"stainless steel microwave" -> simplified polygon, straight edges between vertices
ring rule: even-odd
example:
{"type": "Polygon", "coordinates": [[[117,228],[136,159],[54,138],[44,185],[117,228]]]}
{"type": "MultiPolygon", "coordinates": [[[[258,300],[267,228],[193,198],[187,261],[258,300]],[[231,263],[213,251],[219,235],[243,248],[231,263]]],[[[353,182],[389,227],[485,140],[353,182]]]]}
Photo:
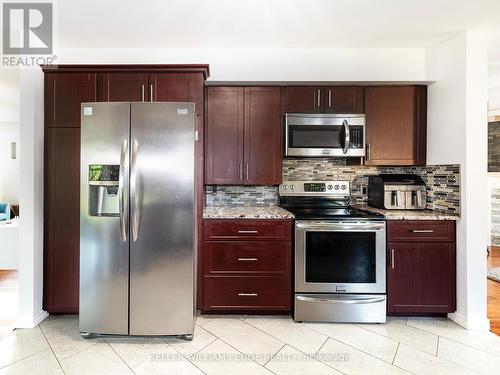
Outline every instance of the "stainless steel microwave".
{"type": "Polygon", "coordinates": [[[285,156],[324,157],[332,156],[341,157],[365,157],[365,114],[295,114],[287,113],[285,116],[285,156]]]}

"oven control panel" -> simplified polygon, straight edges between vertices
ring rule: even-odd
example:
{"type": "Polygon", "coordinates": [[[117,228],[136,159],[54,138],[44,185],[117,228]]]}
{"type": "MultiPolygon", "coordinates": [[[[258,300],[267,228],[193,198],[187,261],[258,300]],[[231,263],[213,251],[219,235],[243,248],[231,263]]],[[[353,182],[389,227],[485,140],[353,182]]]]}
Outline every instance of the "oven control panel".
{"type": "Polygon", "coordinates": [[[349,181],[284,181],[282,185],[279,188],[279,192],[280,196],[338,196],[343,197],[350,196],[350,190],[349,181]]]}

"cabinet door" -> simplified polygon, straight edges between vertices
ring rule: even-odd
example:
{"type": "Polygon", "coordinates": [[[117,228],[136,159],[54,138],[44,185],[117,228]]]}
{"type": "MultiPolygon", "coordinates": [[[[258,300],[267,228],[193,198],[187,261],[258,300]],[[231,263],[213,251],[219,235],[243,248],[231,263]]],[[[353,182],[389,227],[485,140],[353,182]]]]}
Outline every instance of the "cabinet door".
{"type": "Polygon", "coordinates": [[[190,80],[192,75],[187,73],[154,73],[149,75],[149,86],[148,99],[149,101],[170,102],[186,102],[190,101],[190,80]]]}
{"type": "Polygon", "coordinates": [[[292,113],[321,113],[323,104],[323,90],[321,87],[301,86],[290,86],[286,88],[286,103],[285,107],[287,112],[292,113]]]}
{"type": "Polygon", "coordinates": [[[210,87],[208,90],[208,108],[206,164],[206,184],[243,184],[243,87],[210,87]]]}
{"type": "Polygon", "coordinates": [[[388,313],[403,312],[408,308],[410,312],[415,307],[417,299],[417,291],[414,279],[416,274],[417,260],[417,250],[415,244],[400,244],[388,243],[387,254],[387,293],[388,313]]]}
{"type": "Polygon", "coordinates": [[[335,86],[331,87],[324,88],[325,113],[364,113],[364,91],[363,87],[355,86],[335,86]]]}
{"type": "Polygon", "coordinates": [[[79,218],[80,198],[80,129],[64,128],[50,128],[47,132],[46,150],[45,215],[44,229],[45,237],[45,259],[44,263],[45,291],[44,305],[46,310],[51,313],[78,313],[79,301],[79,260],[80,222],[79,218]]]}
{"type": "Polygon", "coordinates": [[[80,128],[80,106],[82,102],[93,102],[97,100],[96,89],[97,74],[93,73],[50,73],[45,75],[45,123],[46,127],[71,127],[80,128]]]}
{"type": "Polygon", "coordinates": [[[131,101],[144,101],[147,99],[148,81],[148,75],[144,73],[118,72],[111,73],[102,73],[98,75],[98,101],[110,102],[131,101]]]}
{"type": "Polygon", "coordinates": [[[455,311],[455,243],[416,243],[412,244],[388,243],[388,256],[389,262],[387,275],[388,279],[388,313],[446,313],[455,311]]]}
{"type": "Polygon", "coordinates": [[[446,313],[455,311],[455,243],[419,243],[417,257],[417,273],[415,279],[417,283],[416,287],[418,299],[418,305],[422,312],[441,312],[446,313]]]}
{"type": "Polygon", "coordinates": [[[246,87],[244,90],[244,110],[245,114],[244,127],[244,183],[254,185],[279,185],[282,181],[281,133],[280,87],[246,87]]]}
{"type": "Polygon", "coordinates": [[[425,165],[425,145],[426,139],[425,112],[426,96],[421,94],[425,88],[417,88],[413,86],[383,86],[365,88],[366,137],[367,141],[367,154],[366,165],[425,165]]]}

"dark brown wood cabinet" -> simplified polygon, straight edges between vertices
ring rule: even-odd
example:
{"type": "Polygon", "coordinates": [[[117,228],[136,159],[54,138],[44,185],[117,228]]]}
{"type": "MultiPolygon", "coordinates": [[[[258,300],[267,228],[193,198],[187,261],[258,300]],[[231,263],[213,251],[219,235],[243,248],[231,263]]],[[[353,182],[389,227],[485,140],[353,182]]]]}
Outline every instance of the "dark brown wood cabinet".
{"type": "Polygon", "coordinates": [[[427,104],[427,91],[425,86],[378,86],[365,88],[366,140],[366,165],[398,165],[409,166],[426,164],[426,126],[427,104]]]}
{"type": "Polygon", "coordinates": [[[294,113],[364,113],[364,90],[362,86],[331,86],[327,87],[315,86],[288,86],[285,90],[285,112],[294,113]]]}
{"type": "Polygon", "coordinates": [[[78,312],[79,298],[79,260],[80,222],[79,217],[80,195],[80,129],[71,127],[65,128],[48,128],[46,132],[46,156],[45,165],[46,171],[44,237],[44,303],[46,311],[64,313],[73,313],[78,312]]]}
{"type": "Polygon", "coordinates": [[[388,242],[387,249],[388,269],[387,276],[388,313],[393,315],[402,314],[430,314],[449,313],[455,311],[456,304],[455,225],[455,221],[387,221],[387,228],[388,242]]]}
{"type": "Polygon", "coordinates": [[[45,96],[44,100],[45,110],[45,127],[69,127],[80,128],[80,102],[93,102],[97,100],[96,83],[97,85],[97,75],[93,73],[74,72],[76,73],[49,73],[45,75],[45,96]]]}
{"type": "Polygon", "coordinates": [[[333,86],[324,88],[324,113],[364,113],[364,89],[360,86],[333,86]]]}
{"type": "Polygon", "coordinates": [[[230,312],[234,311],[251,313],[256,312],[287,312],[291,310],[292,291],[292,279],[291,275],[292,263],[292,220],[238,220],[234,219],[222,220],[210,219],[204,221],[204,297],[203,312],[230,312]]]}
{"type": "Polygon", "coordinates": [[[281,134],[281,112],[280,87],[208,87],[208,98],[207,146],[206,155],[206,184],[215,185],[231,184],[246,185],[279,185],[282,179],[281,134]]]}
{"type": "Polygon", "coordinates": [[[110,102],[131,101],[146,101],[148,92],[148,73],[132,72],[109,72],[107,73],[98,73],[98,101],[110,102]]]}
{"type": "Polygon", "coordinates": [[[241,184],[243,179],[243,123],[244,119],[243,106],[243,87],[210,87],[207,91],[208,108],[207,109],[206,154],[206,169],[205,182],[208,184],[241,184]]]}
{"type": "Polygon", "coordinates": [[[285,112],[294,113],[322,113],[322,88],[318,86],[287,86],[285,90],[285,96],[286,108],[285,112]]]}
{"type": "MultiPolygon", "coordinates": [[[[44,309],[50,313],[78,313],[79,295],[79,223],[80,209],[79,204],[80,168],[80,106],[82,102],[107,101],[165,101],[194,102],[197,116],[196,130],[198,138],[195,147],[197,186],[196,184],[197,203],[195,219],[197,230],[196,240],[199,258],[201,258],[202,244],[198,234],[202,232],[202,222],[204,155],[204,82],[208,75],[208,65],[60,65],[42,67],[45,74],[45,184],[44,267],[44,309]]],[[[200,261],[199,265],[198,308],[202,306],[202,265],[200,261]]]]}

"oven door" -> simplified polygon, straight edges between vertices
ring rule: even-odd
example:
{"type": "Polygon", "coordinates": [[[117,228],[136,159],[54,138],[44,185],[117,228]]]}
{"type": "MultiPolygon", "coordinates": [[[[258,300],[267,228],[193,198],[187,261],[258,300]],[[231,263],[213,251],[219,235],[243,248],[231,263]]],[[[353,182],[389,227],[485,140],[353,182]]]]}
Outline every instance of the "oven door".
{"type": "Polygon", "coordinates": [[[286,114],[285,149],[285,156],[342,156],[346,157],[355,156],[359,157],[364,156],[364,117],[351,117],[354,115],[286,114]]]}
{"type": "Polygon", "coordinates": [[[385,222],[378,221],[366,222],[349,222],[297,221],[295,228],[295,293],[386,293],[386,281],[385,222]]]}

